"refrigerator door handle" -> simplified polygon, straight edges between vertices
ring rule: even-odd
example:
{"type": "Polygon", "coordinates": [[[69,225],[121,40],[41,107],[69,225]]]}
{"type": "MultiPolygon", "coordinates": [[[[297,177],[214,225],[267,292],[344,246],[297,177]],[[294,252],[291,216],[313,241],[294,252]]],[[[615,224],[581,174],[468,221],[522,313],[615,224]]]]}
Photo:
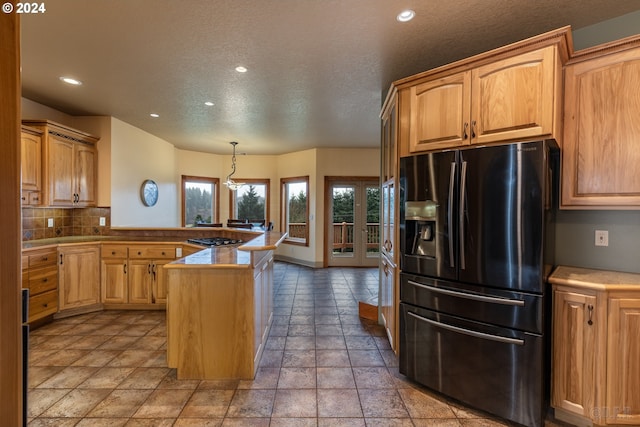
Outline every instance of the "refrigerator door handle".
{"type": "Polygon", "coordinates": [[[461,167],[461,181],[460,188],[459,211],[459,229],[460,257],[460,266],[461,270],[466,269],[465,252],[465,225],[464,221],[465,209],[466,182],[467,162],[463,160],[461,167]]]}
{"type": "Polygon", "coordinates": [[[518,306],[523,306],[526,304],[523,300],[504,298],[487,296],[471,294],[447,289],[439,288],[423,284],[411,280],[407,280],[409,284],[434,292],[457,297],[496,304],[518,306]]]}
{"type": "Polygon", "coordinates": [[[450,171],[449,192],[447,214],[448,218],[447,218],[449,230],[448,236],[449,234],[448,243],[449,251],[450,267],[455,268],[454,248],[453,235],[451,231],[453,227],[453,194],[455,182],[456,166],[456,162],[451,163],[450,171]]]}
{"type": "Polygon", "coordinates": [[[416,319],[430,324],[434,326],[454,332],[478,338],[490,340],[509,344],[524,345],[524,340],[520,339],[504,337],[471,330],[447,324],[429,319],[415,314],[408,311],[408,315],[416,319]]]}

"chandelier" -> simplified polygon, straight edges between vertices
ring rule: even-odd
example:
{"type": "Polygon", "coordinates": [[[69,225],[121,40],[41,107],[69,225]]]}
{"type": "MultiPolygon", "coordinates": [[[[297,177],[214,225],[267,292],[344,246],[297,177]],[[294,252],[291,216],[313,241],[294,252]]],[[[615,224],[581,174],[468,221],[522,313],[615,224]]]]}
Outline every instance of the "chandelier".
{"type": "Polygon", "coordinates": [[[231,172],[226,178],[224,184],[231,190],[237,190],[245,184],[236,182],[230,178],[235,174],[236,170],[236,145],[238,145],[238,142],[233,141],[229,143],[233,146],[232,164],[231,167],[231,172]]]}

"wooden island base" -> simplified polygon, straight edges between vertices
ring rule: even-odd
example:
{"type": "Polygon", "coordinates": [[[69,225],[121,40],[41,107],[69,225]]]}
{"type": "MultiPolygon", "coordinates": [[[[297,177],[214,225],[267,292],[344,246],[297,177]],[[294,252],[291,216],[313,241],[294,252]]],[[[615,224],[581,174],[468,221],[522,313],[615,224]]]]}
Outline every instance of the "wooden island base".
{"type": "MultiPolygon", "coordinates": [[[[168,285],[167,316],[167,361],[170,368],[177,368],[177,379],[253,379],[268,335],[272,317],[273,279],[273,250],[248,252],[247,261],[234,264],[194,263],[185,262],[166,266],[168,285]]],[[[196,255],[202,259],[206,251],[211,252],[213,258],[217,249],[208,249],[196,255]]]]}

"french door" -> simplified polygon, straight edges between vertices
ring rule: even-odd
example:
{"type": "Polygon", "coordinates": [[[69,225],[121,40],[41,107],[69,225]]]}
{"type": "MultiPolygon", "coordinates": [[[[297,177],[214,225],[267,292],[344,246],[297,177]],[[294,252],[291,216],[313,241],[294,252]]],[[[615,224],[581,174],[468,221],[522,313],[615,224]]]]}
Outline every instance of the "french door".
{"type": "Polygon", "coordinates": [[[379,241],[380,233],[379,210],[379,178],[328,178],[325,188],[327,205],[325,225],[326,245],[325,253],[327,266],[375,267],[379,261],[379,241]]]}

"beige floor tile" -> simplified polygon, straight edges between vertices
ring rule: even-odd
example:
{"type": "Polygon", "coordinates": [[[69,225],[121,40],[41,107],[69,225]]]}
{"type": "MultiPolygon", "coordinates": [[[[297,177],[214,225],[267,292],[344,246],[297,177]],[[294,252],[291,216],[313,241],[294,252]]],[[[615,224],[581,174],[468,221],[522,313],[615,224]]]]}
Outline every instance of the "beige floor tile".
{"type": "Polygon", "coordinates": [[[41,417],[83,417],[111,392],[107,389],[73,389],[48,409],[42,413],[41,417]]]}
{"type": "Polygon", "coordinates": [[[414,388],[407,388],[405,389],[399,389],[398,391],[411,417],[416,418],[456,418],[455,414],[448,404],[414,388]]]}
{"type": "Polygon", "coordinates": [[[223,420],[222,427],[270,427],[270,418],[230,418],[228,417],[223,420]]]}
{"type": "Polygon", "coordinates": [[[71,391],[71,389],[35,389],[29,391],[28,394],[27,417],[37,417],[71,391]]]}
{"type": "Polygon", "coordinates": [[[108,418],[84,418],[74,427],[121,427],[125,426],[129,419],[127,418],[119,418],[112,417],[108,418]]]}
{"type": "Polygon", "coordinates": [[[155,389],[168,374],[171,370],[168,368],[136,368],[127,378],[118,385],[118,388],[125,389],[155,389]]]}
{"type": "Polygon", "coordinates": [[[104,388],[113,389],[119,385],[125,378],[135,370],[135,368],[114,368],[104,367],[93,374],[82,383],[78,385],[78,388],[100,389],[104,388]]]}
{"type": "Polygon", "coordinates": [[[91,350],[95,349],[111,338],[110,336],[106,335],[88,335],[80,337],[80,339],[72,343],[67,347],[68,349],[91,350]]]}
{"type": "Polygon", "coordinates": [[[319,421],[315,418],[272,418],[270,422],[269,427],[317,427],[319,421]]]}
{"type": "Polygon", "coordinates": [[[285,350],[283,354],[282,367],[316,367],[316,357],[315,350],[285,350]]]}
{"type": "Polygon", "coordinates": [[[176,369],[170,369],[166,376],[162,380],[160,384],[158,385],[158,389],[183,389],[194,390],[200,385],[200,380],[177,380],[177,373],[176,369]]]}
{"type": "Polygon", "coordinates": [[[316,388],[316,368],[282,368],[280,371],[280,375],[277,386],[279,389],[286,388],[305,389],[316,388]]]}
{"type": "Polygon", "coordinates": [[[54,367],[46,366],[29,366],[28,371],[28,388],[33,388],[50,378],[64,369],[64,367],[60,366],[52,366],[54,367]]]}
{"type": "Polygon", "coordinates": [[[65,368],[61,371],[39,385],[38,388],[75,388],[98,370],[98,368],[88,367],[75,367],[71,366],[65,368]]]}
{"type": "Polygon", "coordinates": [[[365,418],[409,418],[409,413],[407,412],[400,396],[396,390],[380,389],[358,389],[358,393],[365,418]]]}
{"type": "Polygon", "coordinates": [[[385,367],[384,362],[377,349],[373,350],[348,350],[349,357],[351,362],[351,365],[355,367],[375,367],[373,366],[385,367]]]}
{"type": "Polygon", "coordinates": [[[56,349],[57,350],[52,350],[49,354],[39,358],[38,360],[31,363],[32,366],[67,366],[89,353],[89,350],[74,350],[64,349],[60,350],[56,349]]]}
{"type": "Polygon", "coordinates": [[[98,350],[89,351],[87,354],[73,362],[71,365],[74,366],[99,367],[103,367],[116,357],[122,353],[122,350],[98,350]]]}
{"type": "Polygon", "coordinates": [[[178,418],[173,425],[173,427],[222,427],[224,418],[178,418]]]}
{"type": "Polygon", "coordinates": [[[318,427],[366,427],[365,420],[364,418],[318,418],[318,427]]]}
{"type": "Polygon", "coordinates": [[[317,389],[318,417],[362,417],[363,413],[361,408],[357,390],[353,389],[317,389]]]}
{"type": "Polygon", "coordinates": [[[130,348],[140,337],[130,336],[120,336],[115,334],[112,336],[99,347],[100,349],[109,350],[126,350],[130,348]]]}
{"type": "Polygon", "coordinates": [[[328,367],[350,367],[351,365],[348,352],[345,350],[334,349],[330,350],[320,350],[319,348],[316,352],[316,360],[317,366],[328,367]]]}
{"type": "Polygon", "coordinates": [[[280,368],[260,367],[257,371],[254,380],[241,380],[238,385],[238,389],[276,389],[280,372],[280,368]]]}
{"type": "Polygon", "coordinates": [[[319,367],[317,369],[317,385],[318,389],[356,389],[356,384],[353,376],[353,372],[351,368],[320,367],[319,367]]]}
{"type": "Polygon", "coordinates": [[[210,389],[208,390],[196,390],[187,403],[180,414],[180,417],[207,418],[224,417],[228,409],[234,394],[234,390],[220,390],[210,389]]]}
{"type": "Polygon", "coordinates": [[[276,393],[273,409],[272,417],[294,417],[315,417],[317,414],[317,398],[315,389],[278,389],[276,393]]]}
{"type": "Polygon", "coordinates": [[[413,418],[412,420],[415,427],[461,427],[460,421],[457,419],[423,419],[413,418]]]}
{"type": "Polygon", "coordinates": [[[366,418],[366,423],[367,427],[412,427],[413,425],[411,418],[366,418]]]}
{"type": "Polygon", "coordinates": [[[357,387],[367,389],[374,389],[395,388],[395,384],[393,379],[386,367],[354,367],[353,372],[357,387]]]}
{"type": "Polygon", "coordinates": [[[157,418],[141,419],[137,419],[133,418],[128,421],[125,427],[172,427],[175,422],[175,418],[157,418]]]}
{"type": "Polygon", "coordinates": [[[82,419],[78,418],[39,418],[31,421],[28,425],[28,427],[74,427],[82,419]]]}
{"type": "Polygon", "coordinates": [[[108,363],[107,366],[112,367],[138,367],[143,365],[149,358],[149,352],[142,350],[124,350],[117,356],[108,363]]]}
{"type": "Polygon", "coordinates": [[[192,390],[179,390],[173,389],[159,390],[159,389],[152,392],[144,403],[138,409],[132,417],[135,418],[177,418],[181,411],[193,392],[192,390]]]}
{"type": "Polygon", "coordinates": [[[242,418],[249,417],[254,418],[271,416],[274,403],[275,390],[272,389],[268,390],[237,390],[235,393],[228,409],[227,416],[233,418],[242,418]]]}
{"type": "Polygon", "coordinates": [[[104,418],[128,418],[134,415],[137,410],[145,401],[151,393],[151,390],[113,390],[87,414],[88,417],[104,418]]]}

